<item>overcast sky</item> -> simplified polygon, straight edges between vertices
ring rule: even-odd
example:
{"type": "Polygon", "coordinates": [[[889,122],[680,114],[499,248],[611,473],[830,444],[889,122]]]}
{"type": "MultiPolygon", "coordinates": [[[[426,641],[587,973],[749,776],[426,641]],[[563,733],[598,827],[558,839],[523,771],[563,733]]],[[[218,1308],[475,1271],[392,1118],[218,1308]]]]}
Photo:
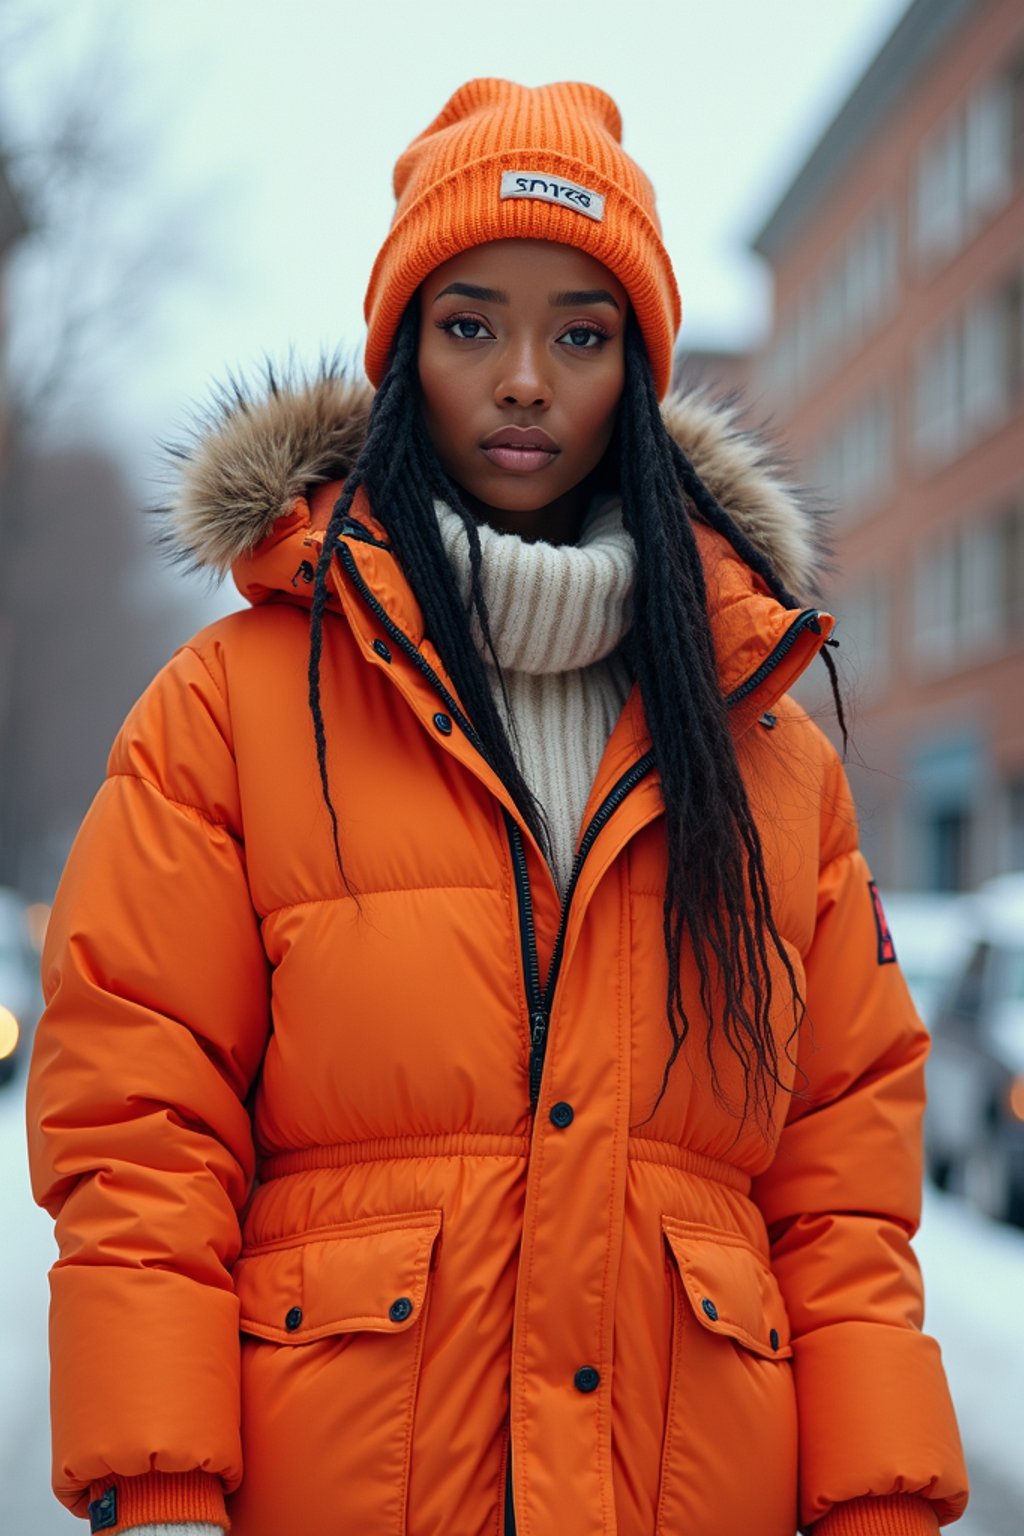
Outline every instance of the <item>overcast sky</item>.
{"type": "Polygon", "coordinates": [[[531,85],[569,77],[592,80],[614,95],[623,114],[625,147],[651,175],[683,299],[683,341],[693,346],[747,343],[765,326],[770,301],[765,273],[745,247],[818,135],[904,9],[904,0],[785,0],[614,0],[278,0],[74,0],[0,0],[0,14],[52,18],[44,48],[28,49],[9,84],[3,117],[17,127],[39,121],[66,76],[93,70],[110,126],[140,156],[129,190],[107,216],[122,242],[171,222],[169,245],[184,236],[190,264],[157,284],[131,346],[98,358],[90,404],[144,469],[156,434],[174,432],[189,401],[201,398],[227,368],[251,368],[263,354],[314,359],[322,347],[361,344],[364,282],[392,215],[391,170],[396,156],[463,80],[475,75],[502,75],[531,85]]]}

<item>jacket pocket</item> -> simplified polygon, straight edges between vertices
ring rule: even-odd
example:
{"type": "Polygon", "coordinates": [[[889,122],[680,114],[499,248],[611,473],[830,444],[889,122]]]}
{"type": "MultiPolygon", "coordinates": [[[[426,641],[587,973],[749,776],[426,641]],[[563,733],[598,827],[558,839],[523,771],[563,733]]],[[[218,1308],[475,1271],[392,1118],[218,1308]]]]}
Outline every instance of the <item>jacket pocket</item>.
{"type": "Polygon", "coordinates": [[[656,1529],[659,1536],[674,1536],[683,1529],[693,1536],[720,1536],[721,1531],[748,1530],[760,1536],[793,1536],[797,1519],[797,1423],[789,1320],[780,1288],[766,1259],[739,1235],[663,1214],[662,1223],[668,1278],[673,1294],[669,1376],[656,1529]]]}
{"type": "Polygon", "coordinates": [[[233,1528],[247,1536],[289,1530],[323,1530],[330,1511],[332,1533],[381,1532],[404,1536],[413,1423],[432,1277],[432,1262],[443,1213],[433,1209],[365,1218],[246,1248],[233,1270],[242,1334],[242,1398],[243,1482],[230,1504],[233,1528]]]}

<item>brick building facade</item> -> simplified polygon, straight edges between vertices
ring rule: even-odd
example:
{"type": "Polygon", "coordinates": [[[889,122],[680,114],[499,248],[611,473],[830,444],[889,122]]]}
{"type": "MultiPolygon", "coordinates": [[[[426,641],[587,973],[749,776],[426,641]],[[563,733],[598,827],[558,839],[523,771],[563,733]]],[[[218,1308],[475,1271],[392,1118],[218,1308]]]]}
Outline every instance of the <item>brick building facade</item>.
{"type": "Polygon", "coordinates": [[[773,270],[772,334],[752,365],[758,411],[770,411],[808,479],[834,506],[840,573],[828,587],[854,707],[850,773],[861,814],[863,839],[879,879],[888,887],[965,888],[999,870],[1024,867],[1024,9],[1017,0],[914,0],[758,233],[754,246],[773,270]]]}

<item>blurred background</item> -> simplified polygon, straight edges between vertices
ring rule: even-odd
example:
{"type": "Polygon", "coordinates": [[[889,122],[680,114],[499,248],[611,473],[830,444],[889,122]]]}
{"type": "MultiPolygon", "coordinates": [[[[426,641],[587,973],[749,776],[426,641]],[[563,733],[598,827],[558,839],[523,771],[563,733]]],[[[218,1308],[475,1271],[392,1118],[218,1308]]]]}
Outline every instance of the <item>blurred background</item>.
{"type": "MultiPolygon", "coordinates": [[[[926,1143],[930,1176],[917,1252],[925,1274],[929,1329],[942,1342],[975,1484],[963,1536],[1009,1536],[1024,1529],[1020,1428],[1024,1411],[1024,572],[1024,14],[1018,0],[793,0],[781,7],[750,0],[484,5],[471,1],[250,0],[0,0],[0,1252],[0,1499],[9,1527],[43,1536],[80,1529],[49,1495],[45,1320],[51,1225],[29,1202],[23,1146],[23,1074],[38,1008],[38,950],[56,880],[126,709],[178,643],[241,600],[160,564],[150,510],[169,495],[166,445],[186,438],[217,382],[258,373],[265,359],[306,367],[335,352],[359,362],[364,284],[391,215],[390,171],[397,155],[465,78],[499,74],[530,84],[581,77],[607,88],[622,108],[626,147],[652,176],[684,303],[676,377],[720,391],[741,390],[746,419],[785,445],[793,477],[832,511],[836,561],[823,598],[839,618],[839,661],[851,728],[849,763],[865,848],[883,893],[899,956],[934,1036],[926,1143]]],[[[801,699],[832,730],[827,692],[814,676],[801,699]]]]}

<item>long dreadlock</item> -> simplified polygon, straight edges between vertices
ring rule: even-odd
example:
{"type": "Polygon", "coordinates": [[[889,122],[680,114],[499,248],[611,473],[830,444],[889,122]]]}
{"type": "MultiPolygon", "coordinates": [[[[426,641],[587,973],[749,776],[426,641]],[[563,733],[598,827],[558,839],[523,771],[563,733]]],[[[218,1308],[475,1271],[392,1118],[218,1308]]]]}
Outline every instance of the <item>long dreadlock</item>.
{"type": "Polygon", "coordinates": [[[453,682],[487,761],[508,787],[528,826],[542,847],[548,850],[548,834],[543,811],[523,778],[489,684],[484,663],[470,636],[469,617],[475,613],[486,647],[500,679],[507,717],[512,721],[507,692],[492,640],[487,607],[480,578],[481,550],[476,524],[437,458],[420,412],[417,364],[418,318],[411,304],[397,332],[390,369],[377,391],[369,419],[365,444],[332,511],[315,575],[311,622],[309,691],[322,789],[330,811],[336,856],[341,867],[337,820],[329,790],[320,691],[323,612],[328,598],[326,581],[338,535],[350,513],[358,490],[364,487],[373,510],[384,508],[389,541],[420,605],[426,628],[453,682]],[[447,502],[462,518],[469,544],[471,579],[468,612],[443,545],[433,503],[436,498],[447,502]]]}
{"type": "MultiPolygon", "coordinates": [[[[798,606],[762,553],[754,547],[712,495],[664,426],[640,330],[630,317],[625,340],[625,380],[615,446],[625,522],[637,548],[635,617],[627,653],[640,690],[664,797],[668,856],[662,919],[669,977],[666,1010],[672,1042],[654,1112],[690,1026],[682,992],[683,937],[688,936],[698,968],[700,1000],[709,1022],[705,1045],[715,1095],[721,1094],[713,1046],[718,1033],[743,1067],[743,1119],[752,1105],[767,1118],[776,1087],[783,1086],[772,1019],[771,949],[783,965],[793,1000],[793,1028],[785,1044],[787,1052],[803,1011],[795,974],[774,920],[759,834],[747,799],[720,689],[709,624],[702,564],[692,524],[694,516],[721,534],[786,609],[798,606]]],[[[316,572],[311,621],[309,695],[322,788],[331,818],[336,857],[342,869],[337,817],[330,793],[320,692],[322,633],[328,574],[339,534],[361,487],[365,492],[423,612],[424,625],[453,683],[482,754],[504,782],[541,847],[549,847],[543,811],[525,783],[470,626],[475,616],[510,713],[480,580],[481,551],[475,522],[439,461],[422,417],[417,366],[418,314],[413,302],[398,329],[389,370],[376,393],[364,447],[333,510],[316,572]],[[467,606],[443,545],[433,500],[444,500],[462,519],[469,543],[471,584],[467,606]]],[[[826,655],[841,726],[845,728],[834,668],[826,655]]]]}

